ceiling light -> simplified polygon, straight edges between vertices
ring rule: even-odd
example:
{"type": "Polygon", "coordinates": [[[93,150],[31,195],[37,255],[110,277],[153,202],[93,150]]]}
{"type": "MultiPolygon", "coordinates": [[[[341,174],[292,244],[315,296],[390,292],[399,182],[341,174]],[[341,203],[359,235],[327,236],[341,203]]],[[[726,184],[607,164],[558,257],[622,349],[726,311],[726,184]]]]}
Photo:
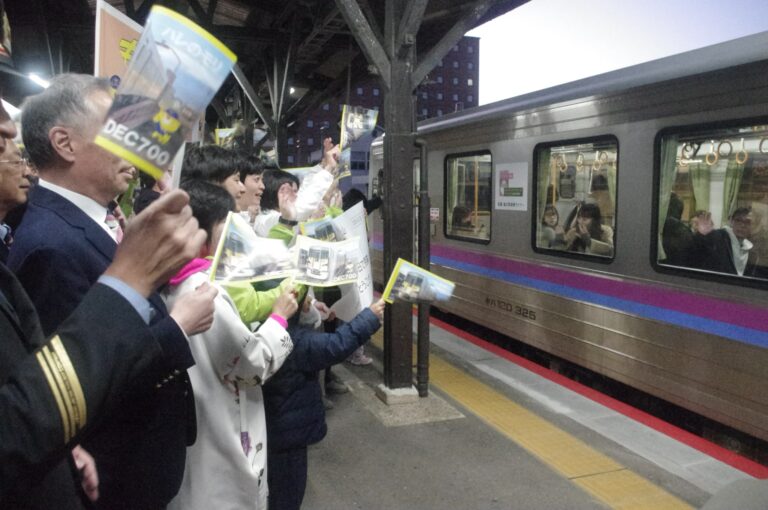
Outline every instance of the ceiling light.
{"type": "Polygon", "coordinates": [[[46,89],[50,86],[50,82],[49,82],[45,80],[35,73],[31,73],[28,75],[29,79],[43,88],[46,89]]]}

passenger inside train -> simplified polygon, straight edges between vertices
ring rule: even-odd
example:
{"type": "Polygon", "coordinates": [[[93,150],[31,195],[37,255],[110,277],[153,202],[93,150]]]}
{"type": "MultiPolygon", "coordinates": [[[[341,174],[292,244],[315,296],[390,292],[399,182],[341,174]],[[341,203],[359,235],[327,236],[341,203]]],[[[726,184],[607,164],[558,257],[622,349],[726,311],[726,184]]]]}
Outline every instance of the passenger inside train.
{"type": "Polygon", "coordinates": [[[695,260],[701,269],[731,274],[746,275],[757,275],[758,261],[750,254],[755,245],[747,238],[751,235],[753,216],[750,207],[739,207],[730,216],[727,225],[719,229],[714,229],[714,224],[709,213],[698,212],[693,223],[696,255],[695,260]]]}
{"type": "Polygon", "coordinates": [[[541,220],[542,230],[542,246],[554,249],[565,249],[565,230],[559,223],[559,214],[556,207],[550,204],[546,206],[541,220]]]}
{"type": "Polygon", "coordinates": [[[459,205],[454,208],[452,214],[452,227],[455,229],[471,229],[474,227],[471,220],[472,216],[472,211],[465,206],[459,205]]]}
{"type": "Polygon", "coordinates": [[[666,256],[666,262],[670,264],[682,266],[692,266],[691,260],[694,240],[691,228],[681,219],[684,209],[684,203],[676,193],[671,193],[670,198],[667,217],[664,224],[662,235],[662,243],[666,256]]]}
{"type": "Polygon", "coordinates": [[[602,224],[601,210],[597,204],[585,203],[579,207],[575,220],[565,235],[566,249],[570,251],[608,256],[613,255],[613,228],[602,224]]]}

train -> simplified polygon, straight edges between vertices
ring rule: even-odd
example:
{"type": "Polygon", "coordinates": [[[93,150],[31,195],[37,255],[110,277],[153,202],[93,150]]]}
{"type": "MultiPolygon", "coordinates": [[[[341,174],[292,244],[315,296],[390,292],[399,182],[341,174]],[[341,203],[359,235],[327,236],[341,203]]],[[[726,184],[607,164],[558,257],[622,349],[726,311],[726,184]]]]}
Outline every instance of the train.
{"type": "MultiPolygon", "coordinates": [[[[768,94],[768,36],[765,32],[419,122],[416,136],[426,144],[427,188],[430,199],[430,229],[431,271],[457,284],[451,301],[435,304],[441,311],[458,316],[763,441],[768,440],[768,94]]],[[[384,284],[382,216],[375,214],[370,221],[374,282],[384,284]]],[[[382,193],[383,136],[370,144],[369,194],[382,193]]],[[[414,150],[414,208],[418,199],[419,151],[414,150]]]]}

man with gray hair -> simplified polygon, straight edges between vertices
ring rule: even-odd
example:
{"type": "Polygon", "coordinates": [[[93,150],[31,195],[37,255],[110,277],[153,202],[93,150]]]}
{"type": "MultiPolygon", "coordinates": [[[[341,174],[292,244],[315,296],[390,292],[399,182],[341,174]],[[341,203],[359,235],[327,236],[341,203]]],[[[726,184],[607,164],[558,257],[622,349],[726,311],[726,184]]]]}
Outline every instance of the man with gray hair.
{"type": "MultiPolygon", "coordinates": [[[[40,183],[30,194],[29,205],[12,246],[8,262],[29,295],[39,314],[45,335],[51,334],[73,310],[112,261],[121,233],[109,222],[110,206],[118,195],[126,191],[137,170],[132,165],[98,146],[93,141],[103,124],[112,101],[109,82],[86,75],[65,74],[55,77],[46,91],[28,98],[22,109],[22,135],[31,160],[39,171],[40,183]]],[[[162,509],[178,490],[183,474],[186,446],[195,440],[194,400],[186,372],[175,368],[153,382],[153,391],[125,396],[120,411],[110,416],[82,444],[96,459],[100,482],[98,508],[162,509]]],[[[208,328],[205,310],[210,306],[210,296],[203,288],[182,298],[169,315],[156,292],[149,299],[155,315],[149,327],[159,343],[173,342],[208,328]]],[[[189,367],[195,362],[187,350],[173,367],[189,367]]]]}

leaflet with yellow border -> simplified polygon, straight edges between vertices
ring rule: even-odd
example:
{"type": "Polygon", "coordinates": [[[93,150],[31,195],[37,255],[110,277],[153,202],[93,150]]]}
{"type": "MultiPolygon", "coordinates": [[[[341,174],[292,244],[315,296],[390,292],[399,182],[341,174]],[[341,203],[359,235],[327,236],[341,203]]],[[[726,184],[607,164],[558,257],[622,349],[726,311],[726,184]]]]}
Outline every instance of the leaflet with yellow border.
{"type": "Polygon", "coordinates": [[[455,287],[454,283],[405,260],[400,257],[396,264],[385,288],[382,298],[390,304],[396,301],[403,301],[413,303],[443,301],[448,301],[451,297],[455,287]]]}
{"type": "Polygon", "coordinates": [[[158,179],[171,169],[174,157],[184,142],[198,126],[201,115],[229,73],[237,57],[217,39],[187,18],[163,6],[154,6],[131,58],[129,67],[122,78],[105,124],[95,140],[96,144],[131,162],[140,169],[158,179]]]}

